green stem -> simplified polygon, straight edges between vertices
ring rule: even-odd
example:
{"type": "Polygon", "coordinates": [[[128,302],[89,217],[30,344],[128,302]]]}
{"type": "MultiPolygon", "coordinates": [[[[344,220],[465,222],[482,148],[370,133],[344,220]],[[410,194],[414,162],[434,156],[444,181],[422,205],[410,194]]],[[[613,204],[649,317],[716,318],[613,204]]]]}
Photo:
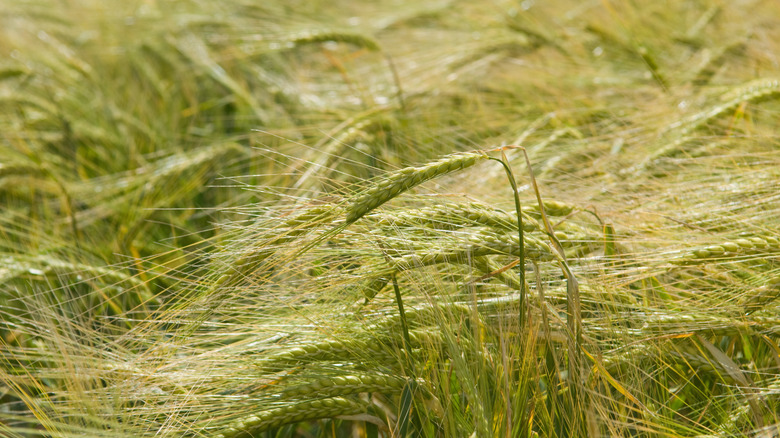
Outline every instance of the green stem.
{"type": "Polygon", "coordinates": [[[519,330],[522,331],[525,326],[526,304],[526,292],[525,287],[526,283],[525,272],[525,257],[523,232],[521,206],[516,181],[504,151],[502,149],[502,159],[489,158],[502,164],[512,188],[513,195],[517,217],[517,221],[519,240],[519,261],[520,289],[519,330]]]}
{"type": "Polygon", "coordinates": [[[403,334],[403,339],[404,343],[403,347],[407,355],[409,364],[412,365],[411,356],[411,342],[401,294],[395,272],[392,276],[392,281],[397,305],[399,312],[401,326],[403,334]]]}
{"type": "Polygon", "coordinates": [[[563,247],[555,236],[553,228],[547,217],[536,180],[532,168],[531,163],[525,148],[519,147],[523,152],[527,165],[531,182],[537,199],[543,224],[553,246],[558,254],[557,258],[567,282],[567,310],[568,358],[569,370],[568,375],[570,406],[574,414],[572,418],[571,430],[573,435],[580,436],[586,426],[585,419],[584,402],[581,398],[586,394],[582,383],[582,369],[583,362],[582,343],[582,322],[580,296],[578,282],[568,265],[563,247]]]}
{"type": "Polygon", "coordinates": [[[412,390],[412,385],[415,380],[414,361],[412,357],[411,341],[410,337],[401,294],[395,274],[392,274],[392,281],[399,313],[401,326],[403,333],[403,348],[406,355],[406,362],[410,378],[404,386],[402,394],[398,420],[398,435],[402,438],[407,437],[410,420],[413,397],[412,390]]]}

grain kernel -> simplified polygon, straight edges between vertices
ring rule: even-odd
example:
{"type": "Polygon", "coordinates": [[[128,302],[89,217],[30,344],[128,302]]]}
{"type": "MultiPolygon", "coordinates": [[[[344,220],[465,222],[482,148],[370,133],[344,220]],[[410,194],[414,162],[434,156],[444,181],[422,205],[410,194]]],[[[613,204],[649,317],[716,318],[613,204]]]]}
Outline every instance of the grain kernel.
{"type": "Polygon", "coordinates": [[[761,238],[757,237],[751,237],[749,240],[753,242],[756,248],[758,248],[763,249],[768,247],[769,246],[767,242],[761,238]]]}
{"type": "Polygon", "coordinates": [[[730,252],[734,252],[738,251],[739,247],[740,246],[736,243],[732,242],[727,242],[721,245],[726,251],[730,252]]]}

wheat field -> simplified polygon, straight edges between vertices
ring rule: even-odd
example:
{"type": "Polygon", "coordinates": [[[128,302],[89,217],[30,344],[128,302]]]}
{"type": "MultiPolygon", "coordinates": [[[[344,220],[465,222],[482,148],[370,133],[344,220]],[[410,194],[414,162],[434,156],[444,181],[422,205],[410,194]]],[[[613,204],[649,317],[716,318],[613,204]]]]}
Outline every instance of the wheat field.
{"type": "Polygon", "coordinates": [[[678,1],[558,0],[328,1],[0,0],[0,357],[0,437],[401,437],[778,437],[780,430],[780,3],[757,0],[682,0],[678,1]]]}

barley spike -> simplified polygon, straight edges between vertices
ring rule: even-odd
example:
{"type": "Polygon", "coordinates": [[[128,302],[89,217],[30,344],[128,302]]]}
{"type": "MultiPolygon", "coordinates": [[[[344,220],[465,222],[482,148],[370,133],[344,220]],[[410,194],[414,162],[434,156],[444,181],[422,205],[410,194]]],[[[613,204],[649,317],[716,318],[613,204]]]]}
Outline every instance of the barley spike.
{"type": "Polygon", "coordinates": [[[302,398],[342,396],[351,394],[369,392],[380,392],[385,393],[400,392],[407,380],[399,377],[378,374],[376,375],[349,375],[326,377],[306,384],[285,389],[282,394],[284,397],[295,398],[302,398]]]}
{"type": "Polygon", "coordinates": [[[315,399],[263,411],[232,423],[215,436],[215,438],[243,438],[253,436],[262,431],[288,424],[347,415],[355,415],[365,412],[367,407],[364,403],[340,397],[315,399]]]}
{"type": "Polygon", "coordinates": [[[486,154],[481,151],[453,154],[419,167],[408,167],[393,173],[386,179],[356,197],[347,211],[346,223],[351,224],[373,210],[404,192],[424,182],[445,174],[474,165],[478,160],[487,158],[486,154]]]}

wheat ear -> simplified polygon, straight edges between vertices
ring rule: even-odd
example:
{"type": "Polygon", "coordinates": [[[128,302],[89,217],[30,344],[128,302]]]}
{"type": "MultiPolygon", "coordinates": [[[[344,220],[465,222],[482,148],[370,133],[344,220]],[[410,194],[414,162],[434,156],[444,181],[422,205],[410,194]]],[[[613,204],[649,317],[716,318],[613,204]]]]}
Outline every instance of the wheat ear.
{"type": "Polygon", "coordinates": [[[254,436],[263,431],[288,424],[347,415],[355,415],[366,412],[367,404],[340,397],[334,397],[307,401],[260,412],[237,421],[221,431],[215,438],[248,438],[254,436]]]}
{"type": "Polygon", "coordinates": [[[473,152],[453,154],[420,167],[408,167],[393,173],[384,180],[356,197],[347,211],[346,223],[351,224],[373,210],[404,192],[424,182],[445,174],[472,166],[479,160],[488,158],[486,154],[480,150],[473,152]]]}
{"type": "Polygon", "coordinates": [[[306,399],[314,397],[318,398],[327,397],[341,396],[359,393],[381,392],[385,394],[401,391],[408,380],[400,377],[384,375],[345,375],[341,376],[335,376],[318,379],[312,382],[283,390],[282,396],[290,398],[302,398],[306,399]]]}
{"type": "MultiPolygon", "coordinates": [[[[408,210],[397,213],[379,215],[378,225],[397,227],[418,227],[423,226],[438,229],[453,229],[464,226],[471,226],[482,225],[501,230],[517,230],[517,220],[516,215],[477,203],[470,202],[468,203],[450,203],[408,210]]],[[[542,230],[537,221],[524,212],[522,221],[524,231],[529,232],[542,230]]]]}
{"type": "Polygon", "coordinates": [[[700,262],[704,259],[718,259],[723,260],[748,255],[762,253],[772,253],[780,251],[780,239],[770,236],[747,236],[736,240],[692,250],[686,253],[679,258],[672,261],[676,264],[695,264],[700,262]]]}
{"type": "Polygon", "coordinates": [[[370,51],[381,51],[380,47],[377,41],[365,35],[357,33],[321,29],[317,30],[306,31],[291,37],[288,40],[297,46],[301,45],[327,42],[331,41],[350,44],[364,48],[370,51]]]}
{"type": "MultiPolygon", "coordinates": [[[[486,229],[479,229],[466,240],[460,243],[459,247],[436,250],[420,250],[413,253],[388,258],[386,267],[370,267],[374,272],[366,273],[368,277],[357,286],[367,299],[372,299],[386,286],[394,273],[405,271],[438,264],[458,264],[467,261],[475,262],[482,257],[492,255],[511,255],[520,257],[521,253],[525,259],[541,262],[546,262],[558,259],[550,245],[538,237],[528,233],[524,235],[522,248],[517,237],[506,233],[499,233],[486,229]]],[[[587,254],[593,247],[586,242],[597,242],[596,238],[585,235],[557,231],[553,234],[566,249],[564,255],[569,256],[587,254]]],[[[520,284],[513,281],[505,284],[520,284]]]]}
{"type": "Polygon", "coordinates": [[[270,354],[259,363],[263,368],[283,368],[293,364],[326,361],[349,361],[361,359],[363,355],[369,354],[373,357],[392,358],[394,353],[383,342],[379,342],[375,339],[360,340],[356,339],[343,340],[330,340],[296,345],[290,348],[270,354]]]}
{"type": "Polygon", "coordinates": [[[776,98],[780,93],[780,79],[771,78],[755,80],[722,95],[720,99],[724,103],[713,107],[708,110],[698,113],[682,121],[676,122],[670,125],[666,130],[667,131],[681,127],[683,135],[690,133],[707,122],[718,117],[722,114],[729,111],[746,102],[754,102],[767,99],[776,98]]]}

